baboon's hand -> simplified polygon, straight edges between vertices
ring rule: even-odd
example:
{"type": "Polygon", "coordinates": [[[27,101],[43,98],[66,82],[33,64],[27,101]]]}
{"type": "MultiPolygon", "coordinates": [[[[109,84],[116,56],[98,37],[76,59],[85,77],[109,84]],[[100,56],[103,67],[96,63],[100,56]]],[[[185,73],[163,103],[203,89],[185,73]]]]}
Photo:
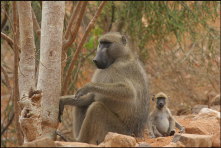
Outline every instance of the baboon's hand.
{"type": "Polygon", "coordinates": [[[181,133],[185,133],[185,128],[184,127],[178,132],[181,133]]]}
{"type": "Polygon", "coordinates": [[[63,113],[64,107],[63,100],[61,99],[59,103],[59,110],[58,119],[60,123],[61,121],[61,117],[63,113]]]}
{"type": "Polygon", "coordinates": [[[175,134],[175,130],[171,130],[173,131],[170,131],[169,136],[171,136],[175,134]]]}
{"type": "Polygon", "coordinates": [[[84,95],[86,95],[89,91],[89,87],[88,89],[89,84],[86,85],[78,90],[75,95],[75,99],[77,99],[84,95]]]}

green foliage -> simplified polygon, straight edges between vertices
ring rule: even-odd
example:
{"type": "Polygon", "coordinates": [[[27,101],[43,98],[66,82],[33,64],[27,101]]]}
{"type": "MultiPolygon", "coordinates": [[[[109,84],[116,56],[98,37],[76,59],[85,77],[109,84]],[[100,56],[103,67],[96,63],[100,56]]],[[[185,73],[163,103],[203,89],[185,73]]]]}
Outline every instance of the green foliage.
{"type": "Polygon", "coordinates": [[[97,39],[103,32],[103,31],[99,26],[95,26],[95,27],[92,31],[90,36],[88,40],[89,41],[85,43],[84,47],[88,50],[90,51],[96,48],[97,44],[97,39]]]}
{"type": "Polygon", "coordinates": [[[211,32],[211,29],[208,23],[215,20],[219,14],[218,8],[220,7],[220,2],[216,1],[174,1],[176,2],[168,1],[128,1],[126,2],[115,2],[116,9],[115,16],[118,21],[123,18],[126,24],[124,27],[124,32],[127,32],[133,39],[138,41],[138,45],[141,52],[142,53],[143,48],[147,45],[149,41],[154,41],[158,42],[158,45],[165,40],[168,35],[175,35],[178,43],[182,41],[185,33],[189,33],[192,40],[196,40],[196,39],[201,37],[199,31],[198,33],[199,28],[203,28],[211,32]]]}

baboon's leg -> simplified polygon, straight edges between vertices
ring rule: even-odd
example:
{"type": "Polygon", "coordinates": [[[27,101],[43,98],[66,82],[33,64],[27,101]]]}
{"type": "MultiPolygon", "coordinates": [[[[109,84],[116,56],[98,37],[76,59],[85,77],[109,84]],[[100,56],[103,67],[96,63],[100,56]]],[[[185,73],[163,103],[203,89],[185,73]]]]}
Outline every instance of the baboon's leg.
{"type": "Polygon", "coordinates": [[[95,102],[91,104],[88,109],[84,120],[79,134],[78,141],[83,142],[85,142],[93,144],[98,144],[104,140],[105,136],[108,132],[115,132],[124,134],[128,134],[126,128],[116,115],[109,110],[103,103],[99,102],[95,102]]]}
{"type": "Polygon", "coordinates": [[[155,125],[153,126],[152,126],[154,134],[156,137],[163,137],[163,136],[157,129],[155,125]]]}
{"type": "Polygon", "coordinates": [[[79,134],[82,124],[83,120],[84,120],[85,116],[88,106],[86,107],[74,107],[73,112],[73,116],[74,114],[73,119],[73,135],[75,140],[76,140],[79,134]]]}

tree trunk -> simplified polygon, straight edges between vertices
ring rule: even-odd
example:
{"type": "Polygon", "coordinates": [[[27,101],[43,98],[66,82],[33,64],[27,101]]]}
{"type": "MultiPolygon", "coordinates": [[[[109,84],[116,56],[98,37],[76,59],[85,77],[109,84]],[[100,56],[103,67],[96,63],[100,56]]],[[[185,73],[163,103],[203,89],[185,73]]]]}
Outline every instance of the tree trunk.
{"type": "Polygon", "coordinates": [[[20,98],[24,96],[28,96],[28,94],[31,88],[35,89],[35,46],[34,39],[33,26],[32,13],[31,2],[29,1],[19,1],[21,2],[17,2],[19,17],[20,40],[21,48],[20,60],[19,65],[19,86],[20,98]]]}
{"type": "MultiPolygon", "coordinates": [[[[38,124],[40,125],[39,119],[35,115],[33,119],[32,117],[36,114],[36,110],[32,106],[31,100],[29,98],[29,92],[31,89],[35,89],[35,48],[34,39],[33,26],[32,13],[31,2],[29,1],[19,1],[21,2],[17,2],[16,1],[18,10],[19,18],[20,43],[21,49],[20,59],[18,71],[19,73],[18,81],[19,83],[19,98],[20,98],[19,102],[22,108],[21,115],[19,118],[19,120],[24,137],[24,142],[32,141],[33,140],[37,137],[39,136],[38,124]]],[[[19,109],[14,111],[19,113],[19,109]]],[[[17,45],[15,41],[15,43],[14,42],[16,48],[17,45]]],[[[15,106],[16,104],[18,102],[15,102],[15,106]]]]}
{"type": "Polygon", "coordinates": [[[55,138],[55,132],[57,128],[58,124],[59,100],[60,93],[61,89],[61,56],[62,46],[63,26],[65,10],[65,1],[43,1],[41,31],[40,57],[39,70],[39,74],[37,86],[37,90],[42,90],[43,94],[42,95],[41,105],[42,135],[44,137],[55,138]]]}

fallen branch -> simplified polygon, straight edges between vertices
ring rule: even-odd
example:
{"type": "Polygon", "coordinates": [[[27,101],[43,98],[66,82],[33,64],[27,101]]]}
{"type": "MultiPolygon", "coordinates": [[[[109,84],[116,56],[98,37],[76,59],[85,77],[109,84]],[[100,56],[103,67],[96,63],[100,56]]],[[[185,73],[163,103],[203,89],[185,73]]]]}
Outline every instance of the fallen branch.
{"type": "Polygon", "coordinates": [[[63,86],[62,95],[66,94],[67,90],[67,85],[70,78],[72,72],[74,68],[74,65],[82,48],[85,42],[87,37],[88,37],[88,35],[93,27],[94,27],[95,22],[100,14],[102,9],[104,6],[106,2],[107,1],[102,1],[95,15],[88,25],[86,30],[80,42],[80,43],[77,48],[74,55],[69,68],[67,74],[67,76],[65,78],[64,84],[63,86]]]}

